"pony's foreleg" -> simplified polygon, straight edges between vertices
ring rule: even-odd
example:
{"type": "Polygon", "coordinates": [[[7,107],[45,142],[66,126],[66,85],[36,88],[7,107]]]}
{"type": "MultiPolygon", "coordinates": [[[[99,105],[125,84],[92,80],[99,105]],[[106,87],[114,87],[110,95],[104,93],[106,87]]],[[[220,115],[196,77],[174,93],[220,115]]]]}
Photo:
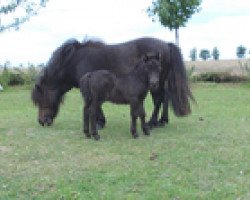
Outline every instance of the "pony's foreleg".
{"type": "Polygon", "coordinates": [[[158,124],[158,116],[161,104],[163,100],[163,96],[160,91],[154,92],[151,91],[152,98],[154,106],[154,111],[153,109],[152,115],[148,123],[148,126],[151,128],[156,127],[158,124]]]}
{"type": "Polygon", "coordinates": [[[91,106],[90,107],[90,121],[91,131],[91,135],[95,138],[93,139],[98,140],[100,139],[100,135],[99,137],[96,127],[96,120],[97,108],[97,104],[96,102],[92,102],[91,106]]]}
{"type": "Polygon", "coordinates": [[[133,138],[137,138],[138,136],[137,130],[137,126],[136,122],[138,115],[138,104],[132,104],[130,105],[131,121],[131,133],[133,138]]]}
{"type": "Polygon", "coordinates": [[[144,135],[150,135],[149,129],[148,126],[145,121],[146,114],[145,111],[143,104],[143,103],[142,101],[139,105],[139,115],[141,122],[141,128],[143,131],[144,135]]]}
{"type": "Polygon", "coordinates": [[[86,137],[89,138],[91,137],[91,134],[89,132],[89,121],[90,115],[89,111],[90,113],[89,105],[85,104],[84,106],[83,113],[83,119],[84,121],[83,126],[83,130],[85,134],[86,137]]]}

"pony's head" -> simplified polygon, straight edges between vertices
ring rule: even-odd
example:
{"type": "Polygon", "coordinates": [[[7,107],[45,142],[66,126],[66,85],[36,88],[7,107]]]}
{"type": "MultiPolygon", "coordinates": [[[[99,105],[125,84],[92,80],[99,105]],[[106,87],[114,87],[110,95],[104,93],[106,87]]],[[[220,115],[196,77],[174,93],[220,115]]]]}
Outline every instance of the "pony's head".
{"type": "Polygon", "coordinates": [[[151,90],[155,90],[158,89],[159,85],[160,74],[161,70],[161,57],[160,53],[147,53],[143,58],[143,66],[146,71],[148,75],[148,78],[149,86],[151,90]]]}
{"type": "Polygon", "coordinates": [[[72,88],[70,81],[69,74],[67,68],[69,68],[72,58],[76,50],[80,44],[77,40],[68,40],[61,46],[55,50],[50,59],[47,65],[41,72],[32,91],[31,96],[33,102],[38,108],[38,121],[42,126],[47,125],[51,125],[59,110],[59,106],[63,99],[63,96],[65,92],[72,88]]]}
{"type": "Polygon", "coordinates": [[[34,104],[38,107],[38,121],[42,126],[46,125],[50,126],[53,122],[54,119],[57,115],[59,108],[59,106],[63,99],[63,94],[59,87],[56,87],[46,82],[46,75],[47,71],[45,68],[44,73],[44,75],[40,76],[37,81],[32,91],[32,100],[34,104]]]}

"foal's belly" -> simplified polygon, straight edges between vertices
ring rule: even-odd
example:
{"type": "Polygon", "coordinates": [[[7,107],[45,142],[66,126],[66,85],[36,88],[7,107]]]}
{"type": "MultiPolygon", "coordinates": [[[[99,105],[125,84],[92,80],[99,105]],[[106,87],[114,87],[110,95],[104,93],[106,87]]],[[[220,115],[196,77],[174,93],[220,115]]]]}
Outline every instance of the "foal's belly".
{"type": "Polygon", "coordinates": [[[123,94],[119,94],[113,95],[111,93],[111,96],[108,96],[106,100],[113,103],[118,104],[129,104],[130,102],[123,94]]]}

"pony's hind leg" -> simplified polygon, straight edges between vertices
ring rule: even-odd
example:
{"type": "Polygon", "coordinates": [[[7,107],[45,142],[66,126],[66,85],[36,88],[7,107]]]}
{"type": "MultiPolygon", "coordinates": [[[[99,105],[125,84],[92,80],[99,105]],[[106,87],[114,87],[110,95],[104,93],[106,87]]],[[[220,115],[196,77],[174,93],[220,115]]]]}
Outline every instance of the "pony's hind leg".
{"type": "Polygon", "coordinates": [[[89,105],[84,105],[83,116],[84,121],[83,126],[83,130],[86,137],[89,138],[91,137],[91,134],[89,132],[89,121],[90,115],[89,111],[90,113],[89,105]]]}
{"type": "Polygon", "coordinates": [[[106,121],[105,116],[101,107],[101,105],[98,109],[97,107],[97,113],[96,118],[97,116],[96,123],[97,121],[96,126],[97,130],[103,129],[105,127],[106,121]]]}
{"type": "Polygon", "coordinates": [[[150,135],[149,127],[148,126],[146,122],[145,121],[146,114],[144,108],[143,103],[144,102],[140,103],[139,108],[139,115],[141,122],[141,128],[145,136],[146,135],[150,135]]]}
{"type": "Polygon", "coordinates": [[[164,100],[162,104],[163,105],[162,114],[159,122],[159,126],[165,126],[163,125],[168,124],[169,120],[168,111],[169,104],[168,103],[169,94],[166,88],[164,95],[164,100]]]}

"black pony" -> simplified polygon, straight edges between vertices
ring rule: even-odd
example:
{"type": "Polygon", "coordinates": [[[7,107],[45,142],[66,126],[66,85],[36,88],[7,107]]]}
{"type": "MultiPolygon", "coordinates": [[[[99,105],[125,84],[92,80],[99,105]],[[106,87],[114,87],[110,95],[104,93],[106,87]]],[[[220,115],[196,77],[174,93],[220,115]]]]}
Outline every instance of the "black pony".
{"type": "MultiPolygon", "coordinates": [[[[181,54],[179,49],[176,45],[152,38],[141,38],[124,43],[113,45],[108,45],[101,42],[89,40],[81,43],[74,39],[67,41],[54,51],[47,65],[41,73],[32,91],[32,99],[34,104],[38,106],[39,110],[38,120],[41,125],[51,125],[58,112],[60,103],[63,99],[63,95],[73,87],[79,87],[79,82],[81,77],[88,72],[104,69],[112,72],[117,75],[126,74],[133,70],[135,64],[139,61],[141,57],[149,52],[159,52],[161,55],[161,71],[158,91],[151,91],[154,105],[154,110],[151,118],[149,122],[151,126],[157,125],[158,121],[158,115],[161,104],[163,103],[163,111],[160,120],[162,124],[168,122],[168,99],[169,99],[177,116],[183,116],[191,113],[189,101],[192,96],[187,79],[186,72],[181,54]],[[167,87],[169,96],[167,98],[164,94],[167,87]]],[[[98,110],[97,122],[103,127],[105,123],[105,119],[101,109],[98,110]]]]}
{"type": "Polygon", "coordinates": [[[84,127],[83,129],[86,137],[90,138],[92,134],[93,138],[99,141],[100,137],[97,132],[96,125],[97,114],[96,112],[102,105],[105,101],[109,101],[118,104],[130,104],[131,120],[131,133],[134,138],[137,138],[138,136],[136,128],[136,121],[138,117],[140,117],[142,130],[145,135],[149,135],[149,131],[147,126],[145,122],[145,111],[143,105],[147,93],[149,89],[154,90],[158,89],[159,83],[159,78],[161,69],[160,66],[160,55],[157,53],[152,53],[150,56],[146,55],[136,66],[131,72],[125,75],[117,77],[114,73],[106,70],[99,70],[92,72],[88,72],[81,78],[80,83],[80,89],[85,102],[83,111],[84,127]],[[89,132],[89,126],[90,125],[91,129],[89,132]]]}

